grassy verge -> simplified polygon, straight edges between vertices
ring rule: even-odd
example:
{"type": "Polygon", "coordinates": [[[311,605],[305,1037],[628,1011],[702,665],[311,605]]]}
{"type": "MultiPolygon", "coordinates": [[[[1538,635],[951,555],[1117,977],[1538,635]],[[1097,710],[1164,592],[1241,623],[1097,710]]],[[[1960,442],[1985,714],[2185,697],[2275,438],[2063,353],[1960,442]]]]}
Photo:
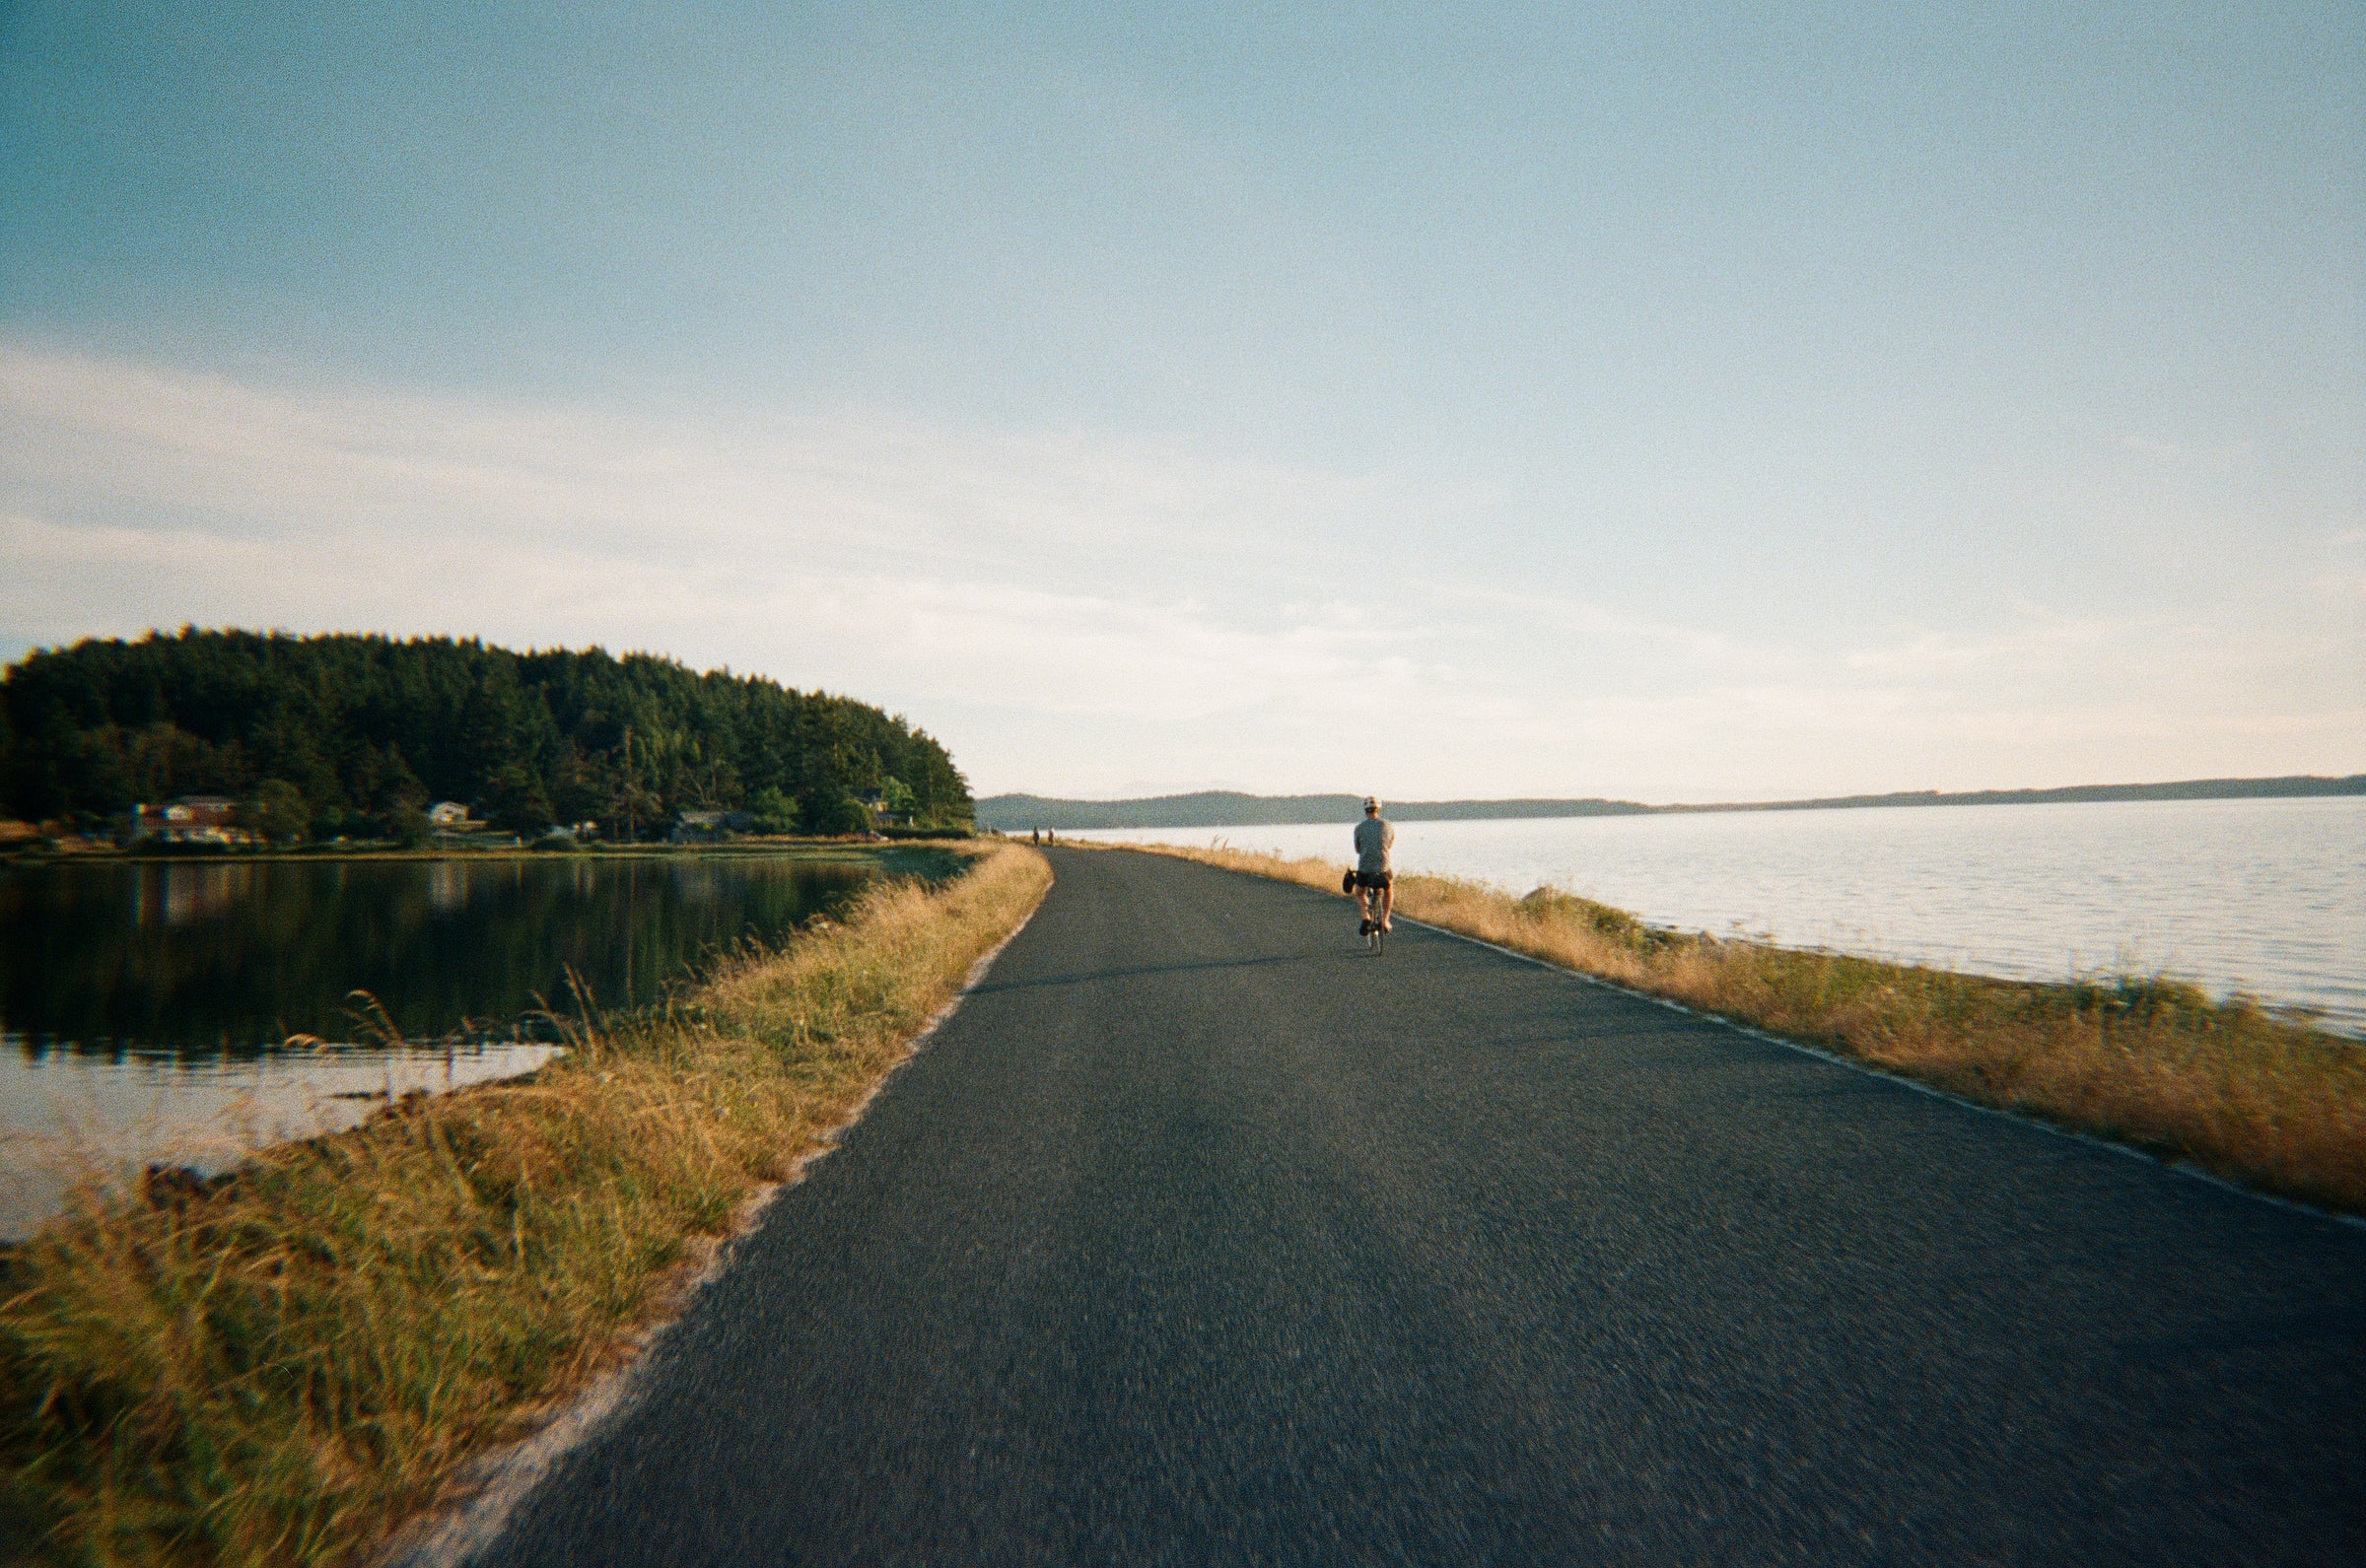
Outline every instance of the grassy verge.
{"type": "Polygon", "coordinates": [[[910,1040],[980,958],[1035,906],[1050,879],[1040,855],[998,846],[939,890],[891,883],[776,954],[742,957],[661,1014],[577,1029],[571,1055],[529,1079],[405,1102],[347,1133],[267,1149],[220,1184],[155,1188],[141,1200],[92,1206],[49,1227],[11,1258],[0,1309],[0,1470],[12,1533],[50,1559],[94,1563],[308,1563],[352,1561],[438,1494],[469,1457],[528,1430],[553,1401],[616,1359],[731,1227],[746,1198],[819,1148],[905,1055],[910,1040]]]}
{"type": "MultiPolygon", "coordinates": [[[[1653,929],[1627,913],[1547,888],[1519,898],[1480,883],[1440,876],[1399,877],[1397,913],[1914,1077],[1962,1096],[2143,1148],[2258,1188],[2350,1213],[2366,1213],[2366,1046],[2280,1018],[2242,998],[2216,1003],[2195,987],[2151,977],[2068,984],[2032,984],[1653,929]]],[[[1158,848],[1157,852],[1339,893],[1342,864],[1238,852],[1158,848]]]]}

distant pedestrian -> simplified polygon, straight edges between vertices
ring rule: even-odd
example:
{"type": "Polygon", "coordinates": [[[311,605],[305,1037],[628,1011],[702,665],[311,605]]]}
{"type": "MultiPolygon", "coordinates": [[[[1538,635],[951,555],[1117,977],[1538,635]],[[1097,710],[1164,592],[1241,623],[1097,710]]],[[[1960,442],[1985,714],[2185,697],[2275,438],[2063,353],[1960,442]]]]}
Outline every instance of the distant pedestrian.
{"type": "Polygon", "coordinates": [[[1040,847],[1042,840],[1042,835],[1040,829],[1031,830],[1031,844],[1040,847]]]}

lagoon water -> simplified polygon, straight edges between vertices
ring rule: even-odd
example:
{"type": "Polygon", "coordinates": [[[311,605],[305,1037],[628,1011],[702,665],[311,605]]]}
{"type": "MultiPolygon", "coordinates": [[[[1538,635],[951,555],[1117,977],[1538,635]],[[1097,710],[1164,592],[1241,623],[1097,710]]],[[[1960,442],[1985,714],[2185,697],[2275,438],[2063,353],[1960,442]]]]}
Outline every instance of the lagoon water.
{"type": "Polygon", "coordinates": [[[54,1208],[71,1168],[118,1172],[157,1160],[217,1169],[256,1142],[348,1126],[390,1091],[443,1088],[530,1070],[550,1056],[531,1015],[545,1003],[571,1011],[571,973],[604,1008],[649,1002],[718,950],[744,939],[777,943],[803,920],[841,905],[879,874],[940,874],[943,856],[926,849],[841,854],[556,855],[444,859],[0,863],[0,1238],[18,1234],[54,1208]],[[384,1014],[371,1017],[353,991],[369,991],[384,1014]]]}
{"type": "MultiPolygon", "coordinates": [[[[1878,808],[1398,824],[1399,869],[1473,877],[1517,893],[1548,884],[1632,911],[1651,922],[2024,979],[2056,980],[2099,973],[2161,972],[2197,982],[2217,995],[2244,989],[2279,1005],[2320,1010],[2328,1027],[2366,1038],[2366,797],[1878,808]]],[[[1346,860],[1352,824],[1113,831],[1073,834],[1082,839],[1228,846],[1346,860]]]]}
{"type": "Polygon", "coordinates": [[[0,1052],[0,1239],[22,1237],[60,1206],[70,1182],[86,1173],[110,1181],[155,1162],[211,1172],[230,1166],[252,1146],[353,1126],[390,1099],[421,1088],[433,1092],[532,1071],[557,1052],[549,1043],[514,1041],[454,1041],[445,1047],[353,1047],[208,1059],[170,1055],[0,1052]]]}

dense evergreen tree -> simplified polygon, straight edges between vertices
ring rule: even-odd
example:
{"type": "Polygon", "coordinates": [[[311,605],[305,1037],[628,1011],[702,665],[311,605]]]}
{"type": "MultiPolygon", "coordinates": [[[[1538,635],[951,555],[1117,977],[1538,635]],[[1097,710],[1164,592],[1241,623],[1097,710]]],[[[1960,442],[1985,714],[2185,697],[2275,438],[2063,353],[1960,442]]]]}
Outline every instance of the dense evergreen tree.
{"type": "Polygon", "coordinates": [[[972,812],[967,784],[940,744],[903,719],[853,700],[632,653],[619,659],[598,648],[519,653],[473,641],[185,630],[132,641],[95,640],[29,655],[0,676],[0,804],[20,818],[100,817],[183,794],[212,793],[301,807],[314,834],[417,831],[417,811],[431,799],[458,799],[504,826],[526,831],[554,821],[598,821],[610,835],[659,833],[682,810],[761,808],[774,824],[794,817],[817,832],[861,826],[860,794],[880,790],[927,825],[966,824],[972,812]]]}

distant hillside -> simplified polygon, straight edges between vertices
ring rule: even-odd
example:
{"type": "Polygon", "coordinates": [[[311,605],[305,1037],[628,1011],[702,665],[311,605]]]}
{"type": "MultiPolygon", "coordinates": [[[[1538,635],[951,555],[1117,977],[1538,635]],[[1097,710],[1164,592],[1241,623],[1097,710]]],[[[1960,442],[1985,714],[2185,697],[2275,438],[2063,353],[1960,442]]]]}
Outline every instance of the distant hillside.
{"type": "MultiPolygon", "coordinates": [[[[1229,791],[1207,791],[1190,794],[1104,802],[1060,799],[1021,794],[995,796],[976,803],[978,827],[1023,833],[1037,827],[1058,829],[1259,826],[1352,821],[1360,814],[1360,795],[1261,796],[1229,791]]],[[[1400,821],[1640,814],[1651,808],[1621,801],[1530,799],[1389,803],[1388,816],[1400,821]]]]}
{"type": "MultiPolygon", "coordinates": [[[[1956,792],[1916,791],[1768,802],[1657,805],[1590,797],[1389,802],[1386,815],[1396,821],[1516,819],[1678,813],[1988,804],[2236,798],[2366,794],[2366,774],[2335,778],[2305,776],[1956,792]]],[[[1346,794],[1265,796],[1229,791],[1207,792],[1112,801],[1070,800],[1026,794],[996,795],[976,802],[979,827],[1016,833],[1039,828],[1073,831],[1109,828],[1213,828],[1347,822],[1359,815],[1360,796],[1346,794]]]]}
{"type": "Polygon", "coordinates": [[[2017,804],[2157,800],[2291,797],[2366,794],[2366,774],[2341,777],[2297,776],[2258,779],[2221,779],[2139,784],[2102,784],[2034,789],[1965,791],[1961,792],[1912,791],[1781,801],[1652,807],[1656,812],[1711,812],[1761,810],[1799,810],[1938,805],[2017,804]]]}

